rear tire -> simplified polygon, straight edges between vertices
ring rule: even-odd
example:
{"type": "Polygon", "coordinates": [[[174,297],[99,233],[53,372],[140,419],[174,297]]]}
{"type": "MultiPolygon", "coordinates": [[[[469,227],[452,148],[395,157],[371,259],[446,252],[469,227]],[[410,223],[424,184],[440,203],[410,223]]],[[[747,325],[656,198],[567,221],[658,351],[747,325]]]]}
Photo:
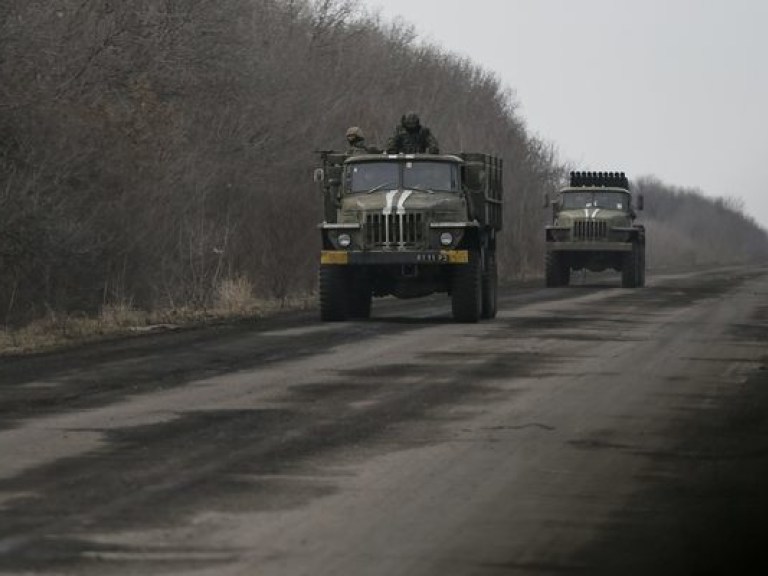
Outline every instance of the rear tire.
{"type": "Polygon", "coordinates": [[[348,319],[348,303],[350,295],[349,269],[343,266],[333,265],[321,265],[319,275],[320,316],[322,321],[343,321],[348,319]]]}
{"type": "Polygon", "coordinates": [[[453,318],[458,322],[467,323],[474,323],[479,320],[482,310],[482,273],[480,264],[479,253],[470,250],[468,264],[455,265],[452,277],[451,293],[453,318]]]}

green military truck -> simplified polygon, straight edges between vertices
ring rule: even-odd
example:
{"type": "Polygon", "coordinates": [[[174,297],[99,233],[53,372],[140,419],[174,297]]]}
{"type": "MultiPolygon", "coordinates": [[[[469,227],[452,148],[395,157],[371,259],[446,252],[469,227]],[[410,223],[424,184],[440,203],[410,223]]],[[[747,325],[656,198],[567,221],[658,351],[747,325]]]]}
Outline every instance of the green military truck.
{"type": "Polygon", "coordinates": [[[324,222],[319,226],[322,238],[319,278],[320,315],[325,322],[370,317],[372,298],[391,295],[400,298],[413,298],[441,292],[450,294],[453,318],[459,322],[476,322],[481,318],[494,318],[497,310],[496,236],[502,225],[502,160],[482,153],[437,154],[373,154],[351,155],[321,151],[322,167],[315,170],[315,181],[320,183],[324,199],[324,222]]]}
{"type": "Polygon", "coordinates": [[[638,196],[634,204],[627,177],[623,172],[570,172],[570,186],[560,190],[557,198],[552,202],[552,224],[546,227],[546,286],[553,287],[568,285],[570,281],[571,271],[587,270],[597,272],[612,269],[621,272],[621,286],[628,288],[642,287],[645,283],[645,231],[643,226],[635,224],[635,209],[641,210],[643,206],[642,196],[638,196]]]}

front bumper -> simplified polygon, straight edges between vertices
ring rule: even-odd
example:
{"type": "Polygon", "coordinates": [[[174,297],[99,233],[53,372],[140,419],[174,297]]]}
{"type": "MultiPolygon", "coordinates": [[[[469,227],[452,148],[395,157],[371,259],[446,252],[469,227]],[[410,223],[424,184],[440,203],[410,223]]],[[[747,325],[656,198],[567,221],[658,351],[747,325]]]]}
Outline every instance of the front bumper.
{"type": "Polygon", "coordinates": [[[441,265],[445,264],[454,265],[467,264],[469,260],[469,254],[467,250],[432,250],[410,251],[356,251],[322,250],[321,255],[321,264],[334,265],[441,265]]]}
{"type": "Polygon", "coordinates": [[[577,252],[630,252],[632,249],[632,242],[556,242],[550,241],[546,243],[546,252],[558,252],[562,251],[577,252]]]}

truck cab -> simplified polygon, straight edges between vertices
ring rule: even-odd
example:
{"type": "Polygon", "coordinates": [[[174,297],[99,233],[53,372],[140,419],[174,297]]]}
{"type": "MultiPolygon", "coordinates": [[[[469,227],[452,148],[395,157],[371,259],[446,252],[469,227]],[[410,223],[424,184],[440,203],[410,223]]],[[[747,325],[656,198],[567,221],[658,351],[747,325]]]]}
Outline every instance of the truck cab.
{"type": "Polygon", "coordinates": [[[552,204],[552,223],[546,226],[546,285],[551,287],[569,284],[571,271],[587,270],[598,272],[610,269],[622,272],[622,287],[639,287],[645,284],[645,231],[643,226],[635,224],[636,210],[642,210],[642,196],[635,201],[630,191],[628,180],[623,172],[572,172],[569,186],[560,190],[558,197],[552,204]]]}
{"type": "Polygon", "coordinates": [[[371,297],[394,296],[400,298],[413,298],[443,291],[451,295],[456,320],[473,322],[482,317],[490,318],[496,314],[496,280],[495,237],[501,226],[501,161],[486,154],[371,154],[350,156],[334,154],[323,155],[324,166],[315,176],[323,185],[325,220],[320,226],[322,241],[320,264],[320,306],[322,320],[337,320],[370,316],[371,297]]]}

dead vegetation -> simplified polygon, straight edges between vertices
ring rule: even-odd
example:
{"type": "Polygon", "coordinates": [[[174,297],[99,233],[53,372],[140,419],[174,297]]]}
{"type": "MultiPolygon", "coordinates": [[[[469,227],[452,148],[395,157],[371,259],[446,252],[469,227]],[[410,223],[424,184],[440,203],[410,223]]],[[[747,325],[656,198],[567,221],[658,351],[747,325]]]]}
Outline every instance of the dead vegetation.
{"type": "MultiPolygon", "coordinates": [[[[512,92],[494,74],[469,61],[419,41],[409,24],[383,22],[361,11],[354,0],[211,0],[106,2],[102,0],[9,0],[0,6],[0,324],[8,346],[24,349],[33,338],[64,338],[165,324],[214,312],[218,315],[260,314],[262,309],[312,297],[315,288],[321,200],[311,180],[316,149],[341,148],[347,125],[363,126],[371,145],[382,145],[403,112],[416,108],[447,151],[482,150],[501,156],[505,164],[505,228],[499,242],[500,274],[510,278],[540,275],[543,261],[543,195],[558,188],[566,169],[554,146],[535,137],[527,129],[512,92]]],[[[766,258],[767,236],[735,206],[677,193],[649,183],[647,223],[658,222],[657,234],[681,249],[659,251],[649,259],[700,259],[714,254],[699,231],[717,229],[717,260],[733,261],[766,258]],[[654,212],[652,206],[661,200],[678,210],[654,212]]]]}

